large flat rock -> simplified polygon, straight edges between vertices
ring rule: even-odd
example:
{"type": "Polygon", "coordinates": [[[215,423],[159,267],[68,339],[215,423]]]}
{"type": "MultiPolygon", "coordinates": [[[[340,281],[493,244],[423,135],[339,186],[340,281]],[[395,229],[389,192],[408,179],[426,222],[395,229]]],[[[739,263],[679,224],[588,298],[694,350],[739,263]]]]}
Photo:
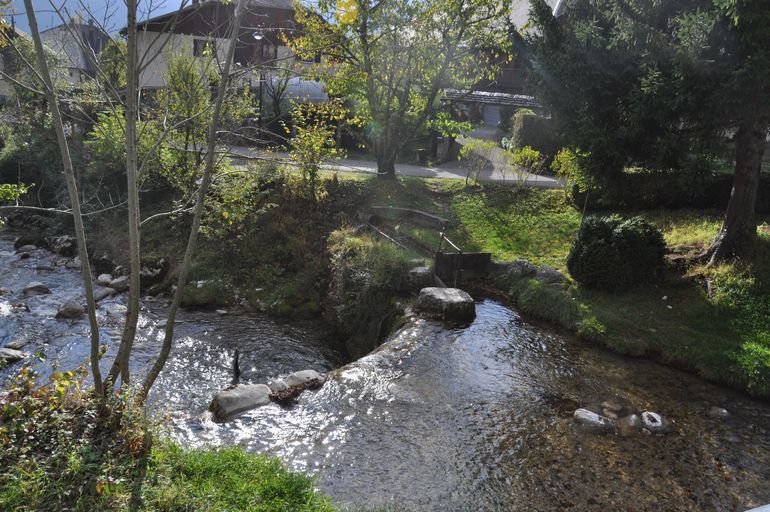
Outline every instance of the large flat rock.
{"type": "Polygon", "coordinates": [[[218,421],[225,421],[247,411],[270,403],[270,388],[264,384],[252,384],[248,385],[238,385],[224,390],[217,393],[211,403],[209,409],[218,421]]]}
{"type": "Polygon", "coordinates": [[[421,290],[415,306],[415,310],[423,315],[448,321],[461,322],[469,322],[475,319],[476,314],[475,307],[475,303],[472,297],[465,291],[455,288],[426,287],[421,290]]]}

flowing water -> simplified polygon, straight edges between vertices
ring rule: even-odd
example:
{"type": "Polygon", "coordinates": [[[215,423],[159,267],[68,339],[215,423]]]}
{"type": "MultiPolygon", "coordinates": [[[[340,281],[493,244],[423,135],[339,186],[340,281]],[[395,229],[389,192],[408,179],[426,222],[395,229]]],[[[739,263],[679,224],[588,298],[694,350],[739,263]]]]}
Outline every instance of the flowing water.
{"type": "MultiPolygon", "coordinates": [[[[187,311],[181,315],[175,351],[154,390],[149,404],[162,417],[168,417],[167,433],[188,446],[237,446],[278,456],[290,467],[316,475],[319,487],[342,506],[426,511],[671,510],[742,510],[770,502],[770,405],[646,360],[620,357],[544,327],[525,322],[516,312],[489,299],[477,303],[478,319],[466,328],[450,330],[431,322],[414,319],[375,352],[348,365],[333,335],[314,323],[281,324],[257,314],[222,315],[187,311]],[[303,393],[296,404],[288,408],[272,404],[225,423],[212,423],[205,410],[213,394],[230,383],[233,349],[241,350],[242,381],[261,382],[301,369],[332,370],[322,389],[303,393]],[[637,434],[628,437],[589,434],[578,429],[569,415],[576,406],[592,406],[611,399],[633,409],[657,411],[676,422],[674,432],[664,436],[637,434]],[[727,420],[710,418],[706,412],[713,406],[725,407],[731,414],[727,420]]],[[[53,265],[57,257],[39,249],[30,259],[19,261],[8,240],[0,240],[0,284],[14,292],[0,298],[0,346],[17,340],[29,341],[26,351],[42,350],[47,359],[37,364],[44,376],[56,362],[64,369],[81,364],[88,357],[87,321],[53,321],[57,305],[80,294],[79,272],[53,265]],[[53,294],[25,299],[30,311],[17,307],[20,289],[30,281],[41,281],[51,288],[53,294]]],[[[165,303],[144,302],[133,368],[142,369],[157,351],[162,333],[165,303]]],[[[123,298],[103,302],[99,312],[103,339],[113,352],[119,338],[123,298]]],[[[18,365],[0,373],[7,377],[18,365]]]]}

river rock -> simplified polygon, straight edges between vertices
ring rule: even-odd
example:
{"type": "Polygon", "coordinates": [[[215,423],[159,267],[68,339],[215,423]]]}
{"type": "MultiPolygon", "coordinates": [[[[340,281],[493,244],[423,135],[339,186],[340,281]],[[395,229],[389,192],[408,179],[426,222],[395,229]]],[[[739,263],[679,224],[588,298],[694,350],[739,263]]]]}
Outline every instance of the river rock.
{"type": "Polygon", "coordinates": [[[712,418],[717,419],[725,419],[729,417],[730,413],[726,409],[716,406],[712,406],[708,411],[707,415],[712,418]]]}
{"type": "Polygon", "coordinates": [[[107,287],[112,282],[113,278],[110,274],[104,273],[98,276],[96,281],[98,285],[107,287]]]}
{"type": "Polygon", "coordinates": [[[0,287],[0,296],[12,294],[13,292],[14,291],[10,289],[5,287],[0,287]]]}
{"type": "Polygon", "coordinates": [[[614,422],[610,419],[583,408],[580,408],[574,411],[573,417],[577,423],[588,430],[598,433],[614,431],[614,422]]]}
{"type": "Polygon", "coordinates": [[[38,248],[34,245],[30,244],[19,247],[16,251],[18,253],[27,253],[35,250],[38,248]]]}
{"type": "Polygon", "coordinates": [[[114,289],[107,287],[95,291],[94,296],[94,300],[98,302],[114,295],[116,292],[114,289]]]}
{"type": "Polygon", "coordinates": [[[632,414],[621,418],[616,422],[618,429],[619,433],[623,436],[628,436],[633,434],[639,431],[642,427],[642,421],[638,414],[632,414]]]}
{"type": "Polygon", "coordinates": [[[37,295],[51,294],[50,288],[39,282],[31,282],[22,290],[22,295],[26,297],[37,295]]]}
{"type": "Polygon", "coordinates": [[[83,306],[74,300],[69,300],[60,306],[57,312],[56,317],[58,319],[76,319],[82,317],[85,312],[83,306]]]}
{"type": "Polygon", "coordinates": [[[15,349],[5,347],[0,349],[0,361],[3,361],[7,363],[11,363],[19,361],[27,357],[25,353],[15,349]]]}
{"type": "Polygon", "coordinates": [[[225,421],[232,418],[237,415],[247,411],[270,403],[270,389],[267,385],[261,384],[242,385],[242,384],[221,391],[215,395],[209,407],[215,418],[220,421],[225,421]]]}
{"type": "Polygon", "coordinates": [[[72,269],[79,269],[81,268],[81,264],[80,259],[76,257],[76,258],[70,260],[65,263],[65,268],[72,269]]]}
{"type": "Polygon", "coordinates": [[[559,271],[553,268],[547,266],[543,266],[538,269],[535,276],[536,280],[544,284],[553,285],[563,285],[568,282],[565,276],[559,271]]]}
{"type": "Polygon", "coordinates": [[[323,384],[324,378],[317,372],[313,370],[303,370],[292,373],[283,380],[288,387],[293,387],[303,385],[311,385],[315,383],[323,384]]]}
{"type": "Polygon", "coordinates": [[[70,235],[64,235],[56,237],[48,237],[46,240],[51,251],[66,257],[74,257],[77,252],[77,242],[76,238],[70,235]]]}
{"type": "Polygon", "coordinates": [[[413,268],[409,271],[408,278],[409,285],[412,290],[421,290],[422,288],[429,287],[433,284],[433,271],[429,268],[425,266],[418,266],[413,268]]]}
{"type": "Polygon", "coordinates": [[[268,385],[272,393],[276,393],[288,390],[289,387],[285,380],[281,379],[271,380],[268,385]]]}
{"type": "Polygon", "coordinates": [[[506,277],[516,279],[535,276],[537,272],[537,267],[525,259],[519,259],[512,262],[505,264],[502,270],[502,274],[506,277]]]}
{"type": "Polygon", "coordinates": [[[641,415],[642,426],[651,433],[656,434],[662,434],[668,432],[671,427],[671,422],[659,414],[651,411],[644,411],[641,415]]]}
{"type": "Polygon", "coordinates": [[[21,248],[26,246],[41,247],[45,247],[46,245],[45,237],[40,234],[28,233],[20,236],[15,240],[14,245],[14,249],[19,250],[21,253],[21,248]]]}
{"type": "Polygon", "coordinates": [[[122,276],[112,280],[109,284],[109,288],[111,288],[118,293],[124,292],[128,290],[130,286],[129,277],[127,276],[122,276]]]}
{"type": "Polygon", "coordinates": [[[224,282],[217,280],[203,280],[188,283],[183,290],[181,305],[187,307],[207,307],[226,306],[232,304],[232,294],[228,289],[224,282]]]}
{"type": "Polygon", "coordinates": [[[426,287],[422,289],[415,305],[415,310],[428,316],[439,318],[443,320],[462,322],[471,322],[476,316],[474,300],[468,293],[462,290],[455,288],[426,287]]]}

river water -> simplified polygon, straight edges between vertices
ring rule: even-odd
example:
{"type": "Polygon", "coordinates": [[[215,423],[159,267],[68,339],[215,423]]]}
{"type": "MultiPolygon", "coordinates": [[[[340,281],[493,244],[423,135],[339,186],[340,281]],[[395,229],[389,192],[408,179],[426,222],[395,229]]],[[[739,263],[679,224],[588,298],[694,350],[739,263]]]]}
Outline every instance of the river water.
{"type": "MultiPolygon", "coordinates": [[[[316,475],[319,487],[341,506],[425,511],[676,510],[734,511],[770,503],[770,405],[653,362],[622,357],[594,347],[561,333],[523,320],[516,312],[492,300],[477,303],[477,319],[467,328],[450,330],[429,321],[412,320],[374,353],[348,364],[335,336],[316,323],[283,324],[253,313],[220,315],[212,312],[186,311],[179,318],[177,346],[152,394],[149,403],[169,435],[190,447],[239,445],[247,450],[279,456],[289,467],[316,475]],[[205,410],[213,394],[230,383],[232,354],[237,347],[241,353],[242,381],[257,383],[305,368],[331,373],[321,390],[305,392],[291,408],[270,404],[226,423],[212,423],[205,410]],[[576,405],[594,407],[606,400],[616,401],[633,410],[654,410],[675,421],[675,431],[666,435],[596,435],[579,430],[569,415],[576,405]],[[725,407],[731,414],[727,420],[711,418],[706,413],[713,406],[725,407]]],[[[0,284],[13,292],[0,298],[0,345],[27,340],[26,352],[40,351],[46,358],[36,364],[43,377],[56,365],[65,369],[82,364],[88,356],[88,321],[54,321],[57,305],[81,295],[79,272],[56,265],[58,257],[39,249],[29,259],[19,260],[9,240],[0,240],[0,284]],[[32,280],[48,285],[53,294],[22,299],[19,291],[32,280]],[[13,306],[25,302],[30,311],[13,306]]],[[[158,351],[163,328],[165,303],[144,301],[133,365],[140,372],[158,351]]],[[[123,297],[102,302],[99,312],[102,340],[109,345],[108,360],[119,340],[123,297]]],[[[0,372],[0,380],[14,372],[18,364],[0,372]]]]}

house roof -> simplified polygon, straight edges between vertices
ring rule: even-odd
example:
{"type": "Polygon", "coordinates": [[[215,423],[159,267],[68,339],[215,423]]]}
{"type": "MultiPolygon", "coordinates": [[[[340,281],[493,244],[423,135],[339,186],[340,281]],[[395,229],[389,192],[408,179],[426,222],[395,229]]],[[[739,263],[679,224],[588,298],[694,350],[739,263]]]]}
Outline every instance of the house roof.
{"type": "MultiPolygon", "coordinates": [[[[234,8],[234,3],[224,4],[219,0],[203,0],[188,5],[182,9],[163,14],[138,23],[138,30],[149,30],[166,29],[172,25],[176,26],[175,30],[181,33],[196,32],[196,22],[206,21],[210,25],[220,25],[217,21],[222,14],[226,15],[229,20],[234,8]],[[185,25],[191,26],[185,30],[185,25]]],[[[291,0],[248,0],[247,12],[265,9],[293,11],[291,0]]]]}
{"type": "Polygon", "coordinates": [[[448,89],[445,93],[445,97],[450,100],[457,101],[486,104],[517,107],[522,108],[539,108],[541,105],[534,97],[526,95],[497,92],[481,91],[467,91],[452,89],[448,89]]]}

